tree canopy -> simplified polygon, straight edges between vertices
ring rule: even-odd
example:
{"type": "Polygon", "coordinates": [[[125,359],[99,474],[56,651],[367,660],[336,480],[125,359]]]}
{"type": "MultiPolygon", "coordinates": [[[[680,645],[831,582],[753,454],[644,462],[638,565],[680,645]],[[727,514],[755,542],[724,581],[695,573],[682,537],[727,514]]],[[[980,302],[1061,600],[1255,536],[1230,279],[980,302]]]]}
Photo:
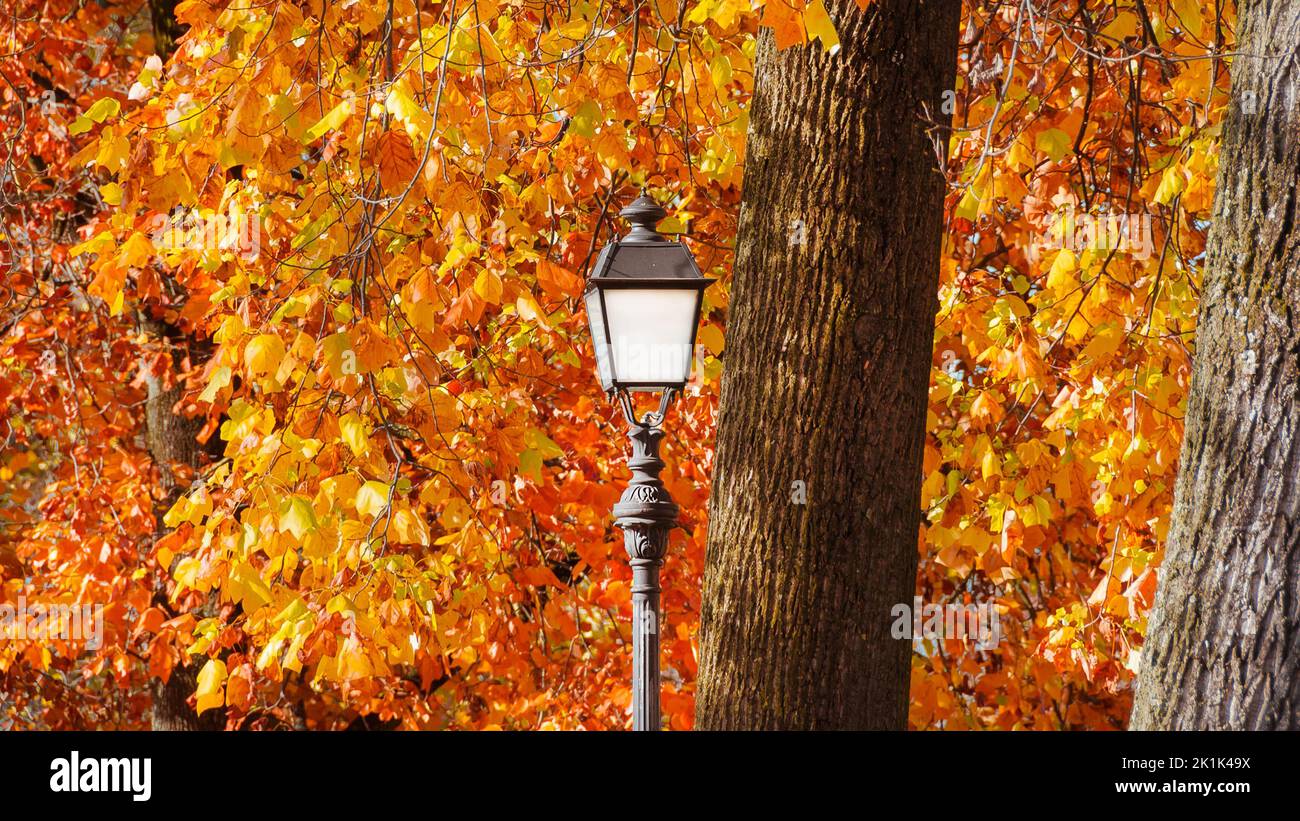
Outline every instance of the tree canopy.
{"type": "MultiPolygon", "coordinates": [[[[837,49],[837,32],[821,0],[625,0],[560,4],[539,0],[178,2],[175,51],[157,47],[144,1],[17,0],[1,24],[0,261],[0,600],[104,604],[102,646],[67,640],[0,642],[0,678],[12,723],[39,728],[145,726],[151,685],[190,660],[199,669],[195,710],[225,709],[228,727],[341,727],[364,715],[405,728],[621,728],[629,723],[630,573],[608,514],[627,472],[615,408],[600,395],[579,297],[593,254],[620,230],[616,213],[643,186],[673,214],[660,230],[684,233],[704,272],[721,280],[705,295],[698,379],[671,411],[664,478],[684,513],[664,571],[664,712],[672,729],[690,729],[711,452],[757,31],[769,26],[781,48],[837,49]],[[195,418],[206,456],[201,467],[156,464],[146,446],[145,398],[176,387],[176,415],[195,418]]],[[[1170,510],[1233,35],[1232,8],[1207,0],[1014,0],[966,3],[953,89],[925,112],[949,186],[924,465],[918,594],[928,601],[995,600],[1006,640],[987,650],[957,639],[926,643],[912,658],[912,727],[1097,728],[1124,726],[1170,510]]]]}

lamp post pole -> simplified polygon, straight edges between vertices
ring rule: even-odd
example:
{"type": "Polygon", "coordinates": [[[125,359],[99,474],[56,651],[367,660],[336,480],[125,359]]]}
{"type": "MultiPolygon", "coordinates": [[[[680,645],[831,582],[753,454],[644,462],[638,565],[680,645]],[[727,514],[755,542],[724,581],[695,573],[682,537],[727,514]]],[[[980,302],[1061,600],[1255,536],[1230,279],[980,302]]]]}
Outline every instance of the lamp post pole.
{"type": "Polygon", "coordinates": [[[629,426],[628,435],[632,448],[628,463],[633,478],[613,509],[616,524],[624,530],[624,541],[632,569],[633,641],[633,731],[651,731],[660,730],[660,661],[659,642],[660,572],[666,552],[669,532],[676,525],[679,510],[658,475],[666,465],[659,455],[659,446],[664,434],[662,424],[674,390],[664,390],[658,412],[647,413],[638,421],[627,391],[619,391],[618,395],[629,426]]]}
{"type": "Polygon", "coordinates": [[[694,359],[693,354],[705,289],[715,280],[704,277],[686,245],[657,233],[656,226],[667,212],[644,192],[619,213],[632,226],[628,234],[604,247],[596,261],[583,296],[594,348],[596,371],[603,389],[622,409],[632,450],[628,463],[633,477],[612,512],[622,532],[633,575],[633,730],[648,731],[660,730],[660,670],[659,666],[660,594],[659,578],[672,528],[676,526],[679,511],[659,476],[665,465],[659,455],[665,416],[672,399],[688,384],[694,359]],[[659,410],[637,417],[631,396],[632,392],[660,392],[659,410]]]}

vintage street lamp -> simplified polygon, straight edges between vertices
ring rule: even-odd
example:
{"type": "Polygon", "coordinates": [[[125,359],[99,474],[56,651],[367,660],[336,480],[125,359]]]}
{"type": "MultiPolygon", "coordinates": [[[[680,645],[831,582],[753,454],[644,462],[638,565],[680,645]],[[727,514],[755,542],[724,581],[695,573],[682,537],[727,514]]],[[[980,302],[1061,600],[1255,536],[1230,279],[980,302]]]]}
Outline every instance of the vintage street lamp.
{"type": "Polygon", "coordinates": [[[690,377],[703,292],[714,280],[703,277],[687,247],[660,235],[654,228],[667,212],[644,193],[619,213],[633,226],[627,235],[605,247],[598,257],[583,297],[595,349],[598,375],[602,388],[621,404],[633,450],[628,462],[633,478],[613,510],[616,524],[622,529],[633,572],[633,730],[659,730],[660,721],[659,610],[660,598],[659,575],[666,551],[669,531],[677,524],[678,509],[659,476],[665,464],[659,456],[663,422],[672,397],[683,389],[690,377]],[[636,418],[631,392],[661,392],[658,410],[636,418]]]}

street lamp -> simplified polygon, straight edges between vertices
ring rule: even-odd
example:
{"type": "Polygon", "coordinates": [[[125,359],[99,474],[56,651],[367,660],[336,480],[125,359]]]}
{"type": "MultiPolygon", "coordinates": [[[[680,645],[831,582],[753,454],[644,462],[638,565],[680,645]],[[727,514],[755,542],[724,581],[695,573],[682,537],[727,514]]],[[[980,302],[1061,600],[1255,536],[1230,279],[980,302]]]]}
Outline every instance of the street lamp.
{"type": "Polygon", "coordinates": [[[632,451],[628,464],[633,476],[614,509],[615,522],[622,530],[633,573],[633,730],[658,730],[660,726],[659,639],[660,572],[666,551],[669,531],[676,525],[679,510],[658,475],[665,465],[659,455],[663,421],[671,400],[689,381],[703,292],[714,280],[703,277],[687,247],[667,239],[654,229],[667,212],[644,192],[619,214],[633,226],[626,236],[602,248],[583,296],[596,355],[597,372],[602,388],[618,401],[627,422],[632,451]],[[636,418],[631,392],[661,392],[658,410],[636,418]]]}

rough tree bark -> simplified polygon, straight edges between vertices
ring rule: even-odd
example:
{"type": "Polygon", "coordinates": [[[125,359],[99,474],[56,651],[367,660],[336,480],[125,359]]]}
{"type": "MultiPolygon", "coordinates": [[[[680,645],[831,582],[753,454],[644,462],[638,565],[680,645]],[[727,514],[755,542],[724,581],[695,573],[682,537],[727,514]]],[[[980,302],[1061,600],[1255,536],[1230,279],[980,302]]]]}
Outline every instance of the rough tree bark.
{"type": "Polygon", "coordinates": [[[702,610],[697,725],[703,729],[798,729],[905,728],[911,644],[890,637],[891,607],[911,601],[916,581],[920,475],[941,239],[944,183],[922,113],[937,114],[954,79],[960,5],[958,0],[878,0],[863,14],[852,0],[826,3],[843,43],[838,54],[828,56],[818,44],[776,52],[770,30],[760,36],[721,400],[702,610]]]}
{"type": "Polygon", "coordinates": [[[1256,0],[1240,5],[1241,35],[1232,69],[1233,99],[1225,127],[1213,223],[1209,240],[1192,383],[1170,531],[1140,670],[1131,727],[1138,729],[1300,729],[1300,394],[1300,234],[1297,230],[1297,183],[1300,179],[1300,1],[1256,0]]]}

